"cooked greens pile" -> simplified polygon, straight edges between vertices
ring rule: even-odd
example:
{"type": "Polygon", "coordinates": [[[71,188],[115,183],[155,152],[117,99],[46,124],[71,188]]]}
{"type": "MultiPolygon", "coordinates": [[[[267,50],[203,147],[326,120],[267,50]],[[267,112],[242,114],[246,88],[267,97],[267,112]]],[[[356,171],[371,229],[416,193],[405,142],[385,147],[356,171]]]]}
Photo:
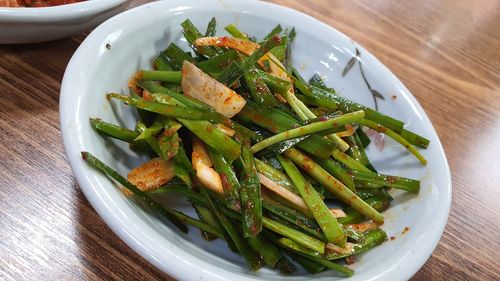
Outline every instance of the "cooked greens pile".
{"type": "Polygon", "coordinates": [[[138,71],[129,82],[130,95],[109,93],[106,98],[118,100],[137,109],[138,119],[134,129],[123,128],[96,118],[89,121],[99,134],[127,142],[136,153],[150,156],[151,160],[130,171],[126,179],[89,153],[81,152],[87,162],[119,183],[127,196],[132,196],[165,217],[182,232],[188,232],[187,224],[200,229],[204,238],[225,240],[229,248],[243,257],[252,271],[265,265],[289,274],[296,269],[291,259],[312,273],[333,270],[350,277],[354,272],[343,263],[353,263],[353,257],[384,242],[388,236],[379,226],[385,221],[381,212],[389,208],[392,199],[388,191],[392,188],[418,193],[420,185],[418,180],[381,174],[375,170],[365,152],[370,140],[364,131],[368,128],[384,134],[398,142],[425,165],[426,161],[415,147],[427,148],[429,140],[405,129],[402,122],[340,96],[333,89],[326,86],[319,75],[314,75],[307,83],[291,63],[290,46],[295,36],[294,29],[283,30],[279,25],[260,41],[242,32],[233,24],[224,28],[231,36],[215,37],[217,24],[214,17],[203,34],[187,19],[182,24],[182,33],[193,50],[187,51],[172,43],[152,61],[154,70],[138,71]],[[161,203],[157,196],[173,193],[183,194],[197,212],[199,218],[194,218],[161,203]]]}

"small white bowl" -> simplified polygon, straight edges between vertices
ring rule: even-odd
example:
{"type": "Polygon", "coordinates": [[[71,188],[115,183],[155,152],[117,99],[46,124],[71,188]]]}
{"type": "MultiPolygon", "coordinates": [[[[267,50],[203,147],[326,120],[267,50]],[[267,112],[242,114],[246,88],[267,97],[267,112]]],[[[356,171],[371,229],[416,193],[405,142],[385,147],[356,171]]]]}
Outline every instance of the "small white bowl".
{"type": "Polygon", "coordinates": [[[28,8],[20,7],[12,8],[0,7],[0,44],[13,44],[45,42],[68,37],[76,35],[96,26],[112,16],[122,11],[130,0],[90,0],[71,4],[50,7],[34,8],[28,8]]]}
{"type": "MultiPolygon", "coordinates": [[[[170,0],[147,4],[116,16],[95,29],[83,42],[70,61],[62,82],[60,103],[61,125],[66,153],[79,185],[94,208],[115,233],[144,258],[173,277],[184,280],[283,280],[283,276],[276,271],[264,268],[257,272],[251,272],[240,257],[232,253],[222,241],[207,242],[200,237],[199,231],[192,229],[188,235],[183,234],[156,215],[142,208],[123,195],[109,179],[87,165],[81,158],[80,151],[89,151],[124,175],[132,168],[145,160],[130,152],[126,144],[104,138],[96,133],[89,124],[89,117],[98,117],[109,122],[133,128],[136,117],[132,109],[120,103],[110,102],[103,95],[108,92],[127,92],[127,81],[138,69],[151,69],[151,59],[163,50],[172,41],[189,51],[181,32],[179,23],[188,18],[203,31],[211,17],[216,17],[219,24],[219,34],[225,34],[222,27],[231,23],[238,25],[243,31],[262,39],[278,22],[285,27],[295,26],[297,34],[292,53],[292,61],[307,79],[316,71],[327,77],[327,84],[337,89],[340,94],[368,106],[374,105],[357,65],[343,78],[341,74],[344,67],[354,55],[356,46],[360,51],[366,77],[373,88],[386,96],[385,101],[379,101],[380,111],[404,121],[409,129],[431,139],[430,148],[421,151],[430,163],[424,167],[397,143],[387,140],[383,154],[371,144],[367,152],[375,167],[382,172],[421,180],[421,189],[418,195],[395,191],[393,205],[384,215],[386,219],[382,227],[389,235],[397,237],[362,255],[353,267],[357,273],[348,280],[405,280],[410,278],[426,261],[437,244],[445,226],[451,202],[451,182],[449,169],[440,141],[426,114],[408,90],[390,71],[368,52],[343,34],[311,17],[296,11],[266,2],[241,0],[170,0]],[[410,230],[402,235],[406,226],[410,230]]],[[[290,280],[308,280],[312,278],[331,280],[336,275],[331,271],[312,276],[304,272],[286,278],[290,280]]],[[[194,215],[191,206],[173,198],[169,203],[175,208],[194,215]]]]}

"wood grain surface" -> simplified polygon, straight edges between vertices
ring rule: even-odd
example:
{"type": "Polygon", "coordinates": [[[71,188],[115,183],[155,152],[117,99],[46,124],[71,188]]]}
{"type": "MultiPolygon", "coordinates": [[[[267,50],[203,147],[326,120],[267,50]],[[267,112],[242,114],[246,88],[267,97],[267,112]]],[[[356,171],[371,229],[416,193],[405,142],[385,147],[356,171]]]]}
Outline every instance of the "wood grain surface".
{"type": "MultiPolygon", "coordinates": [[[[349,36],[369,50],[396,74],[417,98],[431,119],[443,143],[452,172],[453,182],[453,201],[448,223],[439,245],[423,268],[414,276],[412,280],[500,280],[500,274],[500,51],[500,1],[488,0],[401,1],[395,0],[365,1],[327,1],[275,0],[274,2],[306,13],[330,25],[349,36]]],[[[47,43],[17,46],[0,46],[0,280],[84,280],[88,279],[141,280],[173,280],[140,257],[111,232],[89,204],[76,183],[64,154],[60,131],[58,105],[60,84],[67,62],[86,35],[81,35],[73,38],[47,43]]],[[[129,7],[136,6],[146,1],[135,1],[129,7]]]]}

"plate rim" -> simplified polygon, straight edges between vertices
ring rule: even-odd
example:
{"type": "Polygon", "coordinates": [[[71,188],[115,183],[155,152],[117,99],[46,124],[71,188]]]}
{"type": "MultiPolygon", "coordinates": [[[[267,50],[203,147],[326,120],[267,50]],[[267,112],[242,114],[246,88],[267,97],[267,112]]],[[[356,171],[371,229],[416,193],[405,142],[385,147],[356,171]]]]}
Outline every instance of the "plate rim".
{"type": "Polygon", "coordinates": [[[36,8],[4,7],[0,7],[0,22],[5,23],[45,23],[65,21],[75,19],[85,18],[102,12],[123,4],[131,0],[90,0],[81,2],[48,7],[36,8]]]}

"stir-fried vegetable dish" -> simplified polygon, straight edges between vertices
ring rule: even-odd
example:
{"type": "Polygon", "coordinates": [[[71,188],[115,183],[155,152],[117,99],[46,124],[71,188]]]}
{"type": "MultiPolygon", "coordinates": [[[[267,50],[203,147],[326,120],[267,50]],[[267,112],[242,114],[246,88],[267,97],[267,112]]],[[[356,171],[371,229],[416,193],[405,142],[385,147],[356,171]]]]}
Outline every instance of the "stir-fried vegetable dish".
{"type": "Polygon", "coordinates": [[[89,122],[99,134],[129,143],[131,149],[140,154],[149,156],[150,160],[131,170],[126,179],[88,152],[82,152],[83,160],[119,183],[124,192],[164,216],[183,233],[188,231],[187,225],[198,228],[205,240],[220,239],[226,241],[230,250],[242,256],[250,269],[255,271],[265,265],[287,274],[295,271],[298,264],[311,273],[332,270],[349,277],[355,272],[347,265],[355,261],[354,257],[383,243],[388,237],[380,227],[385,222],[382,212],[390,207],[392,198],[389,191],[394,188],[418,194],[420,186],[419,180],[378,173],[364,150],[371,142],[365,130],[373,130],[392,138],[424,165],[426,161],[416,148],[425,148],[430,144],[427,139],[405,129],[403,122],[340,96],[317,75],[306,81],[292,65],[291,47],[296,31],[276,26],[265,38],[260,39],[247,35],[232,24],[224,28],[231,36],[216,37],[217,24],[214,17],[203,33],[187,19],[181,24],[183,34],[192,49],[187,51],[172,43],[152,60],[153,70],[141,70],[129,82],[129,94],[109,93],[105,96],[136,109],[138,118],[135,128],[124,128],[94,117],[89,122]],[[191,217],[158,200],[158,195],[167,196],[175,193],[184,195],[196,211],[198,217],[191,217]]]}

